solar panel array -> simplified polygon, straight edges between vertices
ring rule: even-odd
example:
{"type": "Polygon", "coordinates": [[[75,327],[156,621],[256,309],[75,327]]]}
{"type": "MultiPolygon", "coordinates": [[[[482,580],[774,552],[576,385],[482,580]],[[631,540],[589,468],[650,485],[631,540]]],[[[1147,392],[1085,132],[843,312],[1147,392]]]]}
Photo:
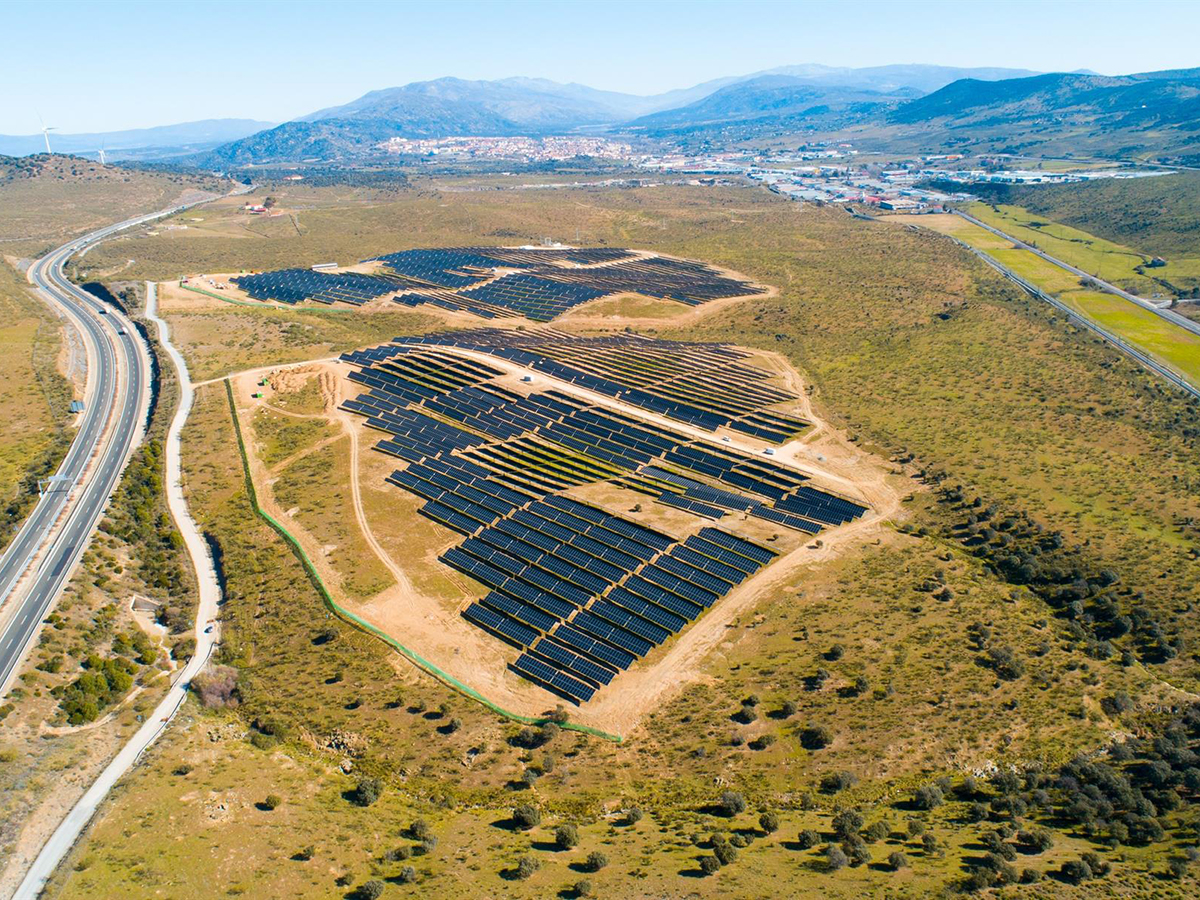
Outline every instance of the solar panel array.
{"type": "Polygon", "coordinates": [[[396,339],[397,343],[454,346],[494,355],[661,415],[711,430],[725,426],[780,444],[809,425],[799,418],[770,410],[769,406],[801,399],[795,393],[768,383],[771,372],[744,362],[748,354],[729,345],[675,342],[628,334],[582,337],[548,328],[527,331],[476,329],[396,339]]]}
{"type": "Polygon", "coordinates": [[[433,299],[424,294],[411,292],[399,295],[396,301],[412,306],[435,301],[438,306],[472,312],[490,318],[506,314],[524,316],[535,321],[548,321],[575,306],[606,295],[609,291],[601,290],[582,283],[563,283],[535,275],[520,273],[511,273],[479,285],[455,292],[439,291],[433,299]]]}
{"type": "Polygon", "coordinates": [[[339,273],[319,272],[308,269],[293,268],[264,273],[233,277],[230,281],[253,298],[294,304],[309,300],[329,304],[340,302],[361,305],[377,297],[396,292],[402,288],[397,282],[389,278],[357,273],[339,273]]]}
{"type": "Polygon", "coordinates": [[[463,247],[415,249],[378,256],[364,262],[380,262],[379,274],[334,273],[295,268],[232,278],[232,282],[253,298],[293,304],[309,300],[325,303],[342,302],[359,305],[380,296],[396,292],[396,301],[411,306],[429,303],[449,310],[466,311],[482,317],[523,316],[543,323],[582,303],[615,293],[633,293],[695,305],[718,299],[757,294],[761,290],[749,282],[731,278],[702,263],[656,256],[650,257],[619,248],[527,248],[463,247]]]}
{"type": "Polygon", "coordinates": [[[406,462],[386,480],[423,500],[421,513],[463,536],[440,560],[484,585],[486,592],[462,611],[464,619],[522,650],[511,670],[576,704],[588,701],[618,673],[672,637],[775,556],[772,550],[709,526],[681,541],[560,493],[577,485],[609,481],[652,493],[663,502],[713,520],[730,510],[797,521],[807,533],[859,516],[866,508],[813,487],[804,475],[774,463],[710,444],[555,390],[520,394],[493,382],[502,370],[431,343],[400,343],[342,355],[357,367],[349,377],[367,390],[343,405],[389,435],[376,446],[406,462]]]}

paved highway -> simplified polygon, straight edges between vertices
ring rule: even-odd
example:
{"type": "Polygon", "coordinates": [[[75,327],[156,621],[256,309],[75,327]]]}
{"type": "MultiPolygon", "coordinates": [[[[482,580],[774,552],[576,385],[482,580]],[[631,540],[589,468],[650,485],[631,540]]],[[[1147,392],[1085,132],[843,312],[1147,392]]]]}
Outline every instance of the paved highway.
{"type": "Polygon", "coordinates": [[[1006,240],[1023,249],[1030,251],[1048,262],[1071,273],[1095,282],[1102,290],[1113,294],[1145,308],[1176,326],[1200,335],[1200,324],[1180,315],[1149,300],[1128,292],[1085,271],[1053,256],[971,215],[960,210],[953,210],[956,214],[968,221],[1006,240]]]}
{"type": "Polygon", "coordinates": [[[74,844],[109,791],[162,733],[184,702],[191,680],[208,662],[219,640],[220,626],[214,622],[221,596],[216,570],[206,543],[187,508],[182,491],[180,435],[193,403],[194,391],[184,360],[171,343],[167,324],[158,318],[155,286],[148,283],[146,317],[157,326],[161,343],[176,369],[180,386],[180,402],[167,433],[165,446],[166,492],[168,506],[183,538],[197,577],[199,603],[195,625],[196,651],[176,677],[166,696],[73,807],[37,854],[12,900],[35,900],[58,865],[74,844]]]}
{"type": "Polygon", "coordinates": [[[0,598],[6,618],[0,636],[0,693],[7,689],[47,613],[78,562],[131,453],[142,435],[149,394],[149,354],[132,323],[118,310],[103,303],[70,282],[62,270],[69,257],[122,230],[197,205],[192,202],[105,227],[58,248],[32,264],[28,277],[48,301],[76,323],[88,349],[88,372],[85,408],[76,436],[57,474],[59,481],[41,499],[0,560],[0,598]]]}
{"type": "Polygon", "coordinates": [[[1069,320],[1091,331],[1145,367],[1161,376],[1193,397],[1200,399],[1200,386],[1193,385],[1178,373],[1168,368],[1130,344],[1122,338],[1076,312],[988,254],[951,235],[952,240],[1031,295],[1053,306],[1066,315],[1069,320]]]}

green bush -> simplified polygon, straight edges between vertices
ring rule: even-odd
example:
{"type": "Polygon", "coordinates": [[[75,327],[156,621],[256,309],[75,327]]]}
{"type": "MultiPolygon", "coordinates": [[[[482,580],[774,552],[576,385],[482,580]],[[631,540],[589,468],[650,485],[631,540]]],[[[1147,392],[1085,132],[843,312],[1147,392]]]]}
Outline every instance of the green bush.
{"type": "Polygon", "coordinates": [[[513,809],[513,819],[519,828],[527,830],[537,826],[541,821],[541,813],[539,809],[531,804],[523,804],[513,809]]]}
{"type": "Polygon", "coordinates": [[[350,798],[354,804],[363,807],[367,807],[378,801],[383,789],[383,784],[378,778],[369,777],[361,779],[351,793],[350,798]]]}
{"type": "Polygon", "coordinates": [[[576,826],[572,824],[561,824],[555,830],[555,844],[558,849],[563,850],[571,849],[577,846],[579,838],[576,826]]]}

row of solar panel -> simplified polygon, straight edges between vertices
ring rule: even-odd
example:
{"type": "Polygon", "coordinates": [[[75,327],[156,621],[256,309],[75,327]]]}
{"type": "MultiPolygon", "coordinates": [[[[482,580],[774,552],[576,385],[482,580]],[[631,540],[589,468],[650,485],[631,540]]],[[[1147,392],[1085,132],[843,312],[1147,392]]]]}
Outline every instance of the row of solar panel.
{"type": "Polygon", "coordinates": [[[384,278],[356,273],[326,273],[294,268],[231,278],[231,282],[255,299],[272,300],[293,304],[310,299],[328,303],[339,301],[359,305],[377,297],[397,291],[398,286],[394,281],[384,278]]]}

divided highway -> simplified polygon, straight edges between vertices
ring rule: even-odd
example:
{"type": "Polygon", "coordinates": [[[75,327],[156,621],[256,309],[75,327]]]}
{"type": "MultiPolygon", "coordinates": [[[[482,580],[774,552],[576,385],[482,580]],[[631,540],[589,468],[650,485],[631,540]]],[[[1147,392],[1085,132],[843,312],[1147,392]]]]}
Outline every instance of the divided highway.
{"type": "Polygon", "coordinates": [[[0,560],[0,614],[4,623],[0,636],[0,692],[5,691],[38,633],[43,620],[79,560],[133,450],[143,433],[149,397],[149,355],[134,326],[119,310],[108,306],[70,282],[63,270],[70,257],[122,230],[198,205],[192,202],[105,227],[64,245],[33,263],[28,277],[45,298],[76,324],[89,350],[85,407],[78,432],[56,475],[56,482],[43,496],[0,560]]]}
{"type": "Polygon", "coordinates": [[[1051,255],[961,210],[955,209],[954,213],[969,222],[1013,243],[1017,247],[1033,253],[1051,264],[1071,273],[1092,280],[1101,290],[1113,294],[1142,307],[1177,326],[1200,336],[1200,323],[1195,322],[1151,301],[1126,291],[1083,270],[1051,255]]]}

